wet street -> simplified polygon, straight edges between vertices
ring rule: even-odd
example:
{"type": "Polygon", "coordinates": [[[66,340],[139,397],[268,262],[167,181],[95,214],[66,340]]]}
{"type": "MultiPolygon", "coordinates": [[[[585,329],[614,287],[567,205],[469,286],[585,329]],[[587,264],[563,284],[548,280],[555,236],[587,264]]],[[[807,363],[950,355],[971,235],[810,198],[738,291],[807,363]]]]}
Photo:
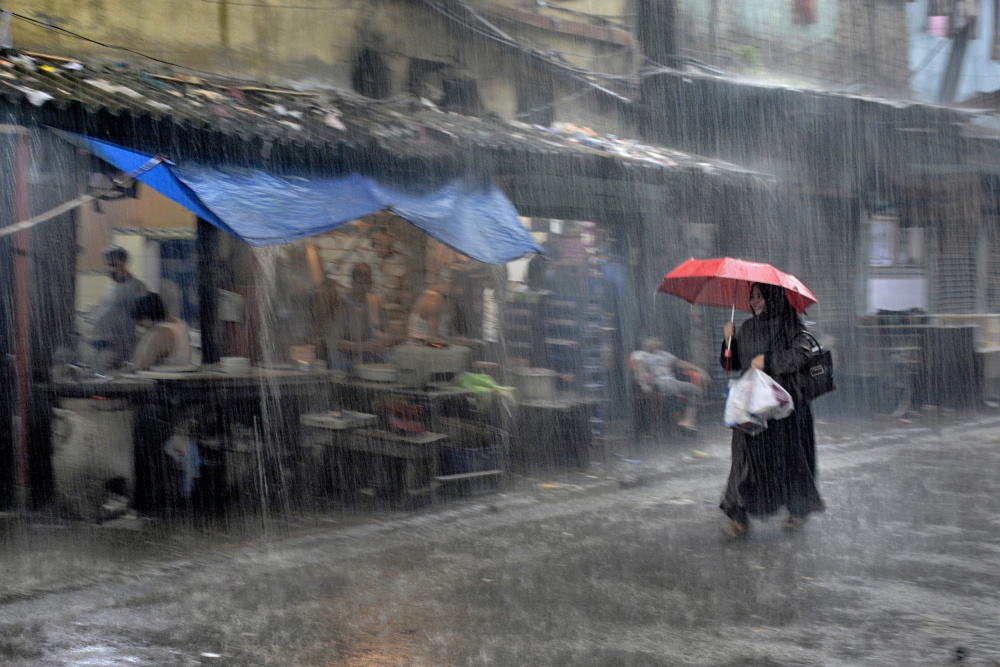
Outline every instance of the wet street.
{"type": "Polygon", "coordinates": [[[728,544],[720,533],[723,517],[716,507],[728,466],[726,431],[632,450],[637,462],[592,466],[588,472],[517,477],[510,491],[451,501],[414,513],[373,508],[276,519],[133,527],[4,522],[0,599],[0,661],[7,665],[742,665],[948,665],[1000,665],[1000,417],[986,415],[902,424],[867,423],[850,427],[818,423],[820,487],[829,508],[797,535],[783,534],[779,517],[755,525],[747,541],[728,544]]]}

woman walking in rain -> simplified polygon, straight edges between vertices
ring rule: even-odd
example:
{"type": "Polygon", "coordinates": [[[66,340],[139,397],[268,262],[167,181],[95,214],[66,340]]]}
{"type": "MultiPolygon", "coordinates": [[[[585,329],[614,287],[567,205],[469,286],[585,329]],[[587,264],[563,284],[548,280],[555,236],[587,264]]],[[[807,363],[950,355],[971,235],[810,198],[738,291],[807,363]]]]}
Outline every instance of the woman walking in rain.
{"type": "MultiPolygon", "coordinates": [[[[816,486],[815,437],[811,405],[796,399],[795,409],[788,418],[769,421],[767,429],[755,436],[734,428],[731,443],[732,461],[725,494],[720,507],[730,520],[723,533],[731,539],[743,537],[748,531],[750,517],[771,516],[784,506],[789,514],[782,528],[792,531],[802,528],[810,513],[824,511],[824,504],[816,486]]],[[[726,323],[721,363],[731,371],[761,370],[771,376],[794,396],[795,376],[805,368],[811,356],[809,339],[803,335],[804,324],[788,300],[782,287],[758,283],[751,287],[750,304],[753,316],[736,330],[733,322],[726,323]],[[726,350],[729,345],[732,353],[727,357],[726,350]]]]}

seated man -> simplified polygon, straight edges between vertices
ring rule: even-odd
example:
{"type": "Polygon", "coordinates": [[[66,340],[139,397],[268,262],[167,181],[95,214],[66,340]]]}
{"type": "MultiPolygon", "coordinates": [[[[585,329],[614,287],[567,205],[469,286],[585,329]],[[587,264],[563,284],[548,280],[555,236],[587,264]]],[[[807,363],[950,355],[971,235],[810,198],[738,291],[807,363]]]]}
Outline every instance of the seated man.
{"type": "Polygon", "coordinates": [[[633,352],[629,357],[629,365],[634,373],[635,380],[643,392],[657,391],[667,396],[684,398],[687,402],[682,418],[677,423],[679,427],[688,431],[696,431],[696,426],[698,402],[703,393],[704,388],[710,381],[709,375],[703,370],[663,350],[663,342],[655,338],[646,338],[643,342],[642,350],[633,352]],[[678,377],[682,372],[685,379],[678,377]]]}
{"type": "Polygon", "coordinates": [[[184,321],[172,316],[168,316],[163,301],[157,293],[150,293],[138,299],[132,311],[132,315],[147,331],[140,341],[132,359],[135,370],[145,370],[155,365],[162,364],[186,366],[191,364],[192,352],[187,325],[184,321]]]}
{"type": "Polygon", "coordinates": [[[352,269],[352,286],[344,304],[344,317],[343,336],[339,344],[339,350],[352,358],[355,363],[374,363],[380,361],[383,353],[393,342],[389,334],[383,331],[381,319],[381,300],[373,291],[371,268],[365,263],[359,263],[352,269]]]}
{"type": "MultiPolygon", "coordinates": [[[[133,469],[134,485],[133,508],[142,514],[160,510],[172,494],[167,470],[172,467],[164,447],[174,434],[170,407],[155,400],[138,405],[133,420],[133,469]]],[[[132,315],[147,331],[140,341],[132,360],[135,369],[144,370],[159,364],[186,366],[191,364],[192,354],[187,325],[183,320],[169,314],[159,294],[150,293],[136,301],[132,315]]],[[[167,291],[168,299],[175,297],[167,291]]]]}

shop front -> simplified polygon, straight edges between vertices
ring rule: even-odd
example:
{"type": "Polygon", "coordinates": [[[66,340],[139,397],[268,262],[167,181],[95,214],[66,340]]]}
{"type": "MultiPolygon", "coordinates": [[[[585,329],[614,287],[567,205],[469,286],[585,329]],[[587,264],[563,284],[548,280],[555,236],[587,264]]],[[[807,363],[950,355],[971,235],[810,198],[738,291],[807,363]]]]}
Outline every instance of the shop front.
{"type": "MultiPolygon", "coordinates": [[[[273,504],[290,502],[299,489],[345,485],[355,492],[426,496],[433,483],[466,485],[479,474],[522,467],[586,465],[594,436],[605,437],[609,423],[630,413],[623,362],[638,340],[659,326],[645,302],[655,267],[647,239],[671,239],[678,221],[712,217],[705,201],[761,183],[759,175],[678,152],[590,136],[585,147],[570,130],[545,130],[418,109],[403,114],[376,103],[249,87],[229,90],[217,100],[233,118],[209,116],[187,96],[172,96],[170,116],[95,113],[70,100],[17,110],[20,119],[76,157],[61,163],[78,188],[61,199],[87,192],[103,192],[52,227],[34,227],[34,240],[46,244],[50,230],[69,231],[82,251],[59,281],[40,276],[31,289],[50,283],[70,296],[51,309],[69,324],[39,339],[49,359],[32,367],[39,417],[29,440],[49,443],[46,409],[65,399],[95,401],[127,380],[155,386],[115,398],[158,457],[167,442],[181,502],[190,502],[207,487],[273,504]],[[151,292],[174,297],[166,310],[189,330],[190,362],[185,367],[127,368],[103,377],[85,377],[93,344],[93,317],[109,282],[103,252],[108,243],[123,247],[129,257],[124,267],[151,292]],[[513,261],[526,255],[534,266],[521,269],[513,261]],[[339,475],[346,463],[358,470],[339,475]]],[[[161,91],[137,79],[122,82],[155,100],[161,91]]],[[[170,84],[194,95],[208,84],[178,78],[170,84]]],[[[40,503],[50,493],[41,482],[33,488],[40,503]]],[[[45,445],[32,456],[38,462],[52,457],[45,445]]]]}

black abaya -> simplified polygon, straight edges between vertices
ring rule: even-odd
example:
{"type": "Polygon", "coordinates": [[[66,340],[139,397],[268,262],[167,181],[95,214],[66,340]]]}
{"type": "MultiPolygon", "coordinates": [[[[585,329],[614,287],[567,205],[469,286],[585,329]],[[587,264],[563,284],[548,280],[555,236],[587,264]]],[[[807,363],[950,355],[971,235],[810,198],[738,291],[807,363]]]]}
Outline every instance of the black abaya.
{"type": "MultiPolygon", "coordinates": [[[[745,524],[750,516],[767,516],[775,513],[784,505],[792,516],[805,517],[808,513],[824,511],[824,504],[816,487],[815,436],[810,403],[796,401],[795,410],[785,419],[769,421],[767,429],[755,436],[734,429],[732,439],[732,462],[725,494],[720,507],[732,519],[745,524]]],[[[810,359],[810,341],[802,333],[804,326],[785,299],[783,292],[763,286],[768,307],[765,312],[744,322],[733,339],[729,370],[738,372],[751,368],[752,359],[761,353],[765,355],[765,372],[792,393],[792,376],[802,370],[810,359]]],[[[723,352],[722,363],[724,367],[727,361],[723,352]]]]}

